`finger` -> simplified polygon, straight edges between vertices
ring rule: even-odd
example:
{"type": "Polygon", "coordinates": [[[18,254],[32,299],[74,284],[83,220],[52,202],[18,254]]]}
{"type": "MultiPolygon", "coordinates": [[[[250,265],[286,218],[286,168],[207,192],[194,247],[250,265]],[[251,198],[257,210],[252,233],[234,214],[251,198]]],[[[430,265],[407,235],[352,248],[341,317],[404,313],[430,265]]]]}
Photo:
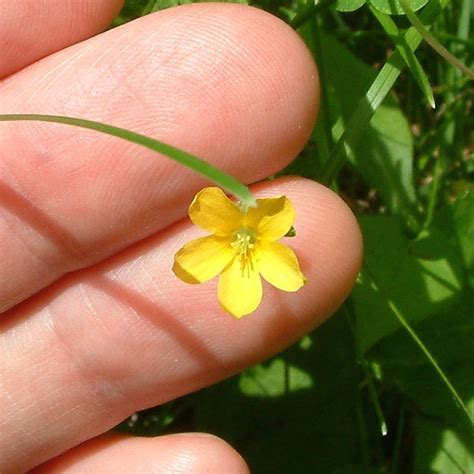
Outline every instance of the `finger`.
{"type": "Polygon", "coordinates": [[[43,0],[38,1],[22,0],[0,0],[0,79],[19,70],[24,67],[45,56],[96,34],[105,29],[118,12],[124,0],[63,0],[59,1],[43,0]]]}
{"type": "MultiPolygon", "coordinates": [[[[111,123],[151,135],[201,156],[247,182],[258,180],[280,169],[292,159],[304,143],[314,123],[317,95],[316,71],[311,56],[295,32],[275,17],[256,9],[240,5],[198,4],[167,10],[141,19],[55,54],[33,65],[0,88],[0,108],[5,112],[46,112],[85,117],[111,123]],[[18,110],[19,97],[24,105],[18,110]]],[[[193,193],[204,184],[203,179],[164,158],[144,149],[110,137],[65,126],[33,123],[24,124],[14,123],[0,127],[0,142],[3,146],[0,162],[0,253],[6,257],[0,270],[0,311],[12,306],[69,271],[92,264],[182,218],[193,193]]]]}
{"type": "Polygon", "coordinates": [[[0,457],[7,466],[22,459],[30,463],[38,463],[110,428],[136,410],[162,403],[228,376],[279,351],[318,324],[340,304],[350,290],[360,265],[361,239],[357,224],[351,212],[337,196],[326,188],[300,178],[266,183],[260,187],[262,196],[287,194],[295,206],[297,236],[289,242],[298,256],[308,283],[297,293],[283,293],[266,286],[263,303],[257,312],[239,321],[222,312],[216,298],[216,284],[187,285],[177,280],[171,270],[173,255],[183,243],[199,235],[188,221],[182,222],[104,263],[71,276],[7,314],[9,322],[4,322],[3,346],[14,358],[4,357],[4,389],[8,395],[2,420],[9,435],[9,442],[0,447],[0,457]]]}
{"type": "Polygon", "coordinates": [[[210,435],[197,433],[171,435],[154,438],[135,438],[119,435],[111,435],[86,442],[32,471],[32,474],[54,474],[58,473],[73,474],[108,472],[117,474],[122,473],[153,473],[151,472],[194,474],[247,474],[249,470],[241,456],[237,452],[221,439],[210,435]]]}

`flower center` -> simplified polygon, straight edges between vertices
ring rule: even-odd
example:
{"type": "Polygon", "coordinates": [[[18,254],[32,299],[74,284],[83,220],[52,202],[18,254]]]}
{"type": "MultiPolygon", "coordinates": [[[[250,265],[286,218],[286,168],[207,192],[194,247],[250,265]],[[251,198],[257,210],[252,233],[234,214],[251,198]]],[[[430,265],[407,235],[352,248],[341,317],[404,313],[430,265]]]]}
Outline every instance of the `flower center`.
{"type": "Polygon", "coordinates": [[[246,227],[242,227],[235,232],[231,245],[236,251],[240,259],[241,264],[242,276],[244,276],[246,272],[248,277],[252,268],[253,271],[253,267],[252,254],[255,246],[256,240],[256,232],[252,229],[246,227]]]}

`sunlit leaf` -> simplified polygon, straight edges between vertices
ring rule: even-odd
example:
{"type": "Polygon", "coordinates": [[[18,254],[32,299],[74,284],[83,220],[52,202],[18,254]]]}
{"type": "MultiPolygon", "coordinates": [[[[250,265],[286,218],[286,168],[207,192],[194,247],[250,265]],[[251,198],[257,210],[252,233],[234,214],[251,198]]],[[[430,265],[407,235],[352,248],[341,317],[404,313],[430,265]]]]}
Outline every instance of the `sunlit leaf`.
{"type": "Polygon", "coordinates": [[[365,4],[366,0],[335,0],[335,2],[331,5],[337,10],[343,12],[349,12],[357,10],[365,4]]]}
{"type": "MultiPolygon", "coordinates": [[[[393,15],[403,15],[404,12],[399,0],[369,0],[371,5],[378,10],[383,13],[393,15]]],[[[411,0],[411,5],[413,10],[416,11],[418,10],[428,3],[428,0],[411,0]]]]}

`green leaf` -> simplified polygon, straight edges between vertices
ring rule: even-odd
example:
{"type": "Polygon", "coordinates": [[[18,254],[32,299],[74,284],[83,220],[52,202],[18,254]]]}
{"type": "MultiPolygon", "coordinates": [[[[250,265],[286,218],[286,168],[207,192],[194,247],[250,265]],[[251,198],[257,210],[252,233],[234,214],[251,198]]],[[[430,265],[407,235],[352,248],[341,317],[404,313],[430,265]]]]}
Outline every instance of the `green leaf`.
{"type": "MultiPolygon", "coordinates": [[[[341,120],[335,127],[338,141],[331,153],[330,157],[324,164],[319,174],[319,180],[323,183],[330,184],[336,177],[350,151],[361,139],[363,134],[377,109],[391,90],[394,84],[404,67],[404,61],[397,50],[390,58],[380,71],[367,92],[360,100],[356,109],[344,128],[341,120]]],[[[421,18],[424,24],[432,24],[447,4],[448,0],[431,1],[422,13],[421,18]]],[[[422,38],[416,29],[412,27],[405,34],[405,39],[411,51],[415,51],[420,43],[422,38]]],[[[355,75],[351,75],[352,80],[355,75]]]]}
{"type": "Polygon", "coordinates": [[[335,0],[335,1],[332,5],[332,7],[341,12],[351,12],[356,10],[363,6],[365,4],[366,0],[335,0]]]}
{"type": "MultiPolygon", "coordinates": [[[[399,0],[370,0],[370,4],[376,9],[383,13],[391,15],[403,15],[404,11],[401,5],[399,0]]],[[[416,11],[418,10],[428,3],[428,0],[411,0],[411,5],[413,10],[416,11]]]]}
{"type": "Polygon", "coordinates": [[[458,199],[452,208],[452,221],[448,216],[443,220],[447,221],[450,220],[450,227],[453,231],[456,242],[459,247],[463,260],[463,267],[466,269],[471,287],[474,288],[474,189],[468,195],[461,199],[458,199]]]}
{"type": "Polygon", "coordinates": [[[474,398],[474,387],[465,374],[474,359],[474,320],[471,315],[474,304],[474,288],[471,281],[473,269],[470,259],[472,254],[472,212],[474,208],[474,196],[469,196],[446,207],[436,214],[433,225],[417,239],[411,240],[403,233],[401,223],[395,218],[378,216],[365,218],[360,221],[365,235],[366,251],[364,270],[353,294],[354,308],[357,319],[357,333],[361,348],[377,367],[376,372],[382,380],[396,384],[420,405],[424,413],[435,416],[442,412],[450,422],[463,423],[474,418],[462,401],[474,398]],[[440,375],[449,390],[442,390],[440,375]],[[440,390],[433,397],[433,385],[440,390]],[[466,246],[469,252],[466,262],[466,246]]]}
{"type": "MultiPolygon", "coordinates": [[[[415,432],[415,449],[414,472],[419,473],[432,473],[443,474],[447,473],[458,474],[474,474],[474,451],[466,441],[467,435],[463,436],[457,431],[449,427],[444,423],[438,420],[431,418],[419,417],[416,423],[415,432]]],[[[474,411],[474,397],[469,404],[471,411],[474,411]]]]}
{"type": "MultiPolygon", "coordinates": [[[[376,111],[372,120],[360,134],[360,144],[355,145],[349,153],[349,158],[366,180],[379,191],[384,201],[392,212],[409,215],[416,201],[413,179],[413,148],[412,137],[408,123],[401,112],[397,103],[393,97],[387,97],[383,104],[376,111]]],[[[322,43],[321,52],[324,67],[322,80],[328,85],[328,110],[331,115],[330,120],[334,124],[333,133],[336,140],[342,132],[343,124],[349,122],[361,98],[374,79],[376,73],[328,34],[321,34],[322,43]],[[352,77],[348,88],[347,77],[352,77]]]]}
{"type": "Polygon", "coordinates": [[[427,101],[433,109],[435,106],[435,102],[432,90],[427,77],[423,69],[415,55],[408,45],[403,34],[399,30],[395,23],[389,16],[379,12],[375,8],[371,7],[370,8],[373,14],[393,41],[397,50],[405,62],[418,84],[427,101]]]}
{"type": "MultiPolygon", "coordinates": [[[[413,241],[404,231],[403,223],[399,218],[387,216],[364,216],[360,220],[365,246],[365,264],[376,280],[408,320],[414,325],[429,317],[437,314],[459,300],[467,289],[474,289],[474,192],[436,212],[432,226],[413,241]]],[[[371,283],[370,276],[363,271],[353,294],[357,319],[358,332],[362,350],[366,351],[382,338],[398,330],[399,325],[383,298],[371,283]]]]}
{"type": "MultiPolygon", "coordinates": [[[[472,422],[467,418],[454,399],[449,391],[443,388],[442,382],[426,357],[416,346],[404,331],[398,331],[378,343],[365,357],[377,366],[377,372],[382,380],[394,384],[416,403],[420,412],[427,416],[440,418],[461,432],[474,434],[472,422]]],[[[471,315],[474,304],[474,292],[470,289],[463,293],[448,307],[416,326],[417,335],[421,339],[459,394],[460,398],[467,401],[474,400],[474,386],[472,382],[472,365],[474,358],[474,320],[471,315]]],[[[470,414],[471,420],[474,419],[474,413],[471,407],[470,414]]],[[[469,404],[466,402],[464,409],[469,410],[469,404]]]]}
{"type": "Polygon", "coordinates": [[[40,121],[64,124],[97,131],[106,134],[114,136],[145,147],[168,157],[180,164],[191,169],[197,173],[209,179],[224,189],[238,197],[243,203],[249,206],[255,206],[255,199],[248,188],[231,176],[206,162],[182,150],[149,137],[121,128],[101,123],[83,119],[61,116],[44,115],[34,114],[7,114],[5,115],[0,115],[0,121],[40,121]]]}
{"type": "Polygon", "coordinates": [[[244,372],[240,378],[240,388],[242,392],[248,396],[271,397],[282,396],[291,391],[310,389],[313,385],[312,377],[306,372],[295,366],[290,364],[282,358],[276,358],[268,364],[264,365],[258,365],[244,372]]]}
{"type": "MultiPolygon", "coordinates": [[[[463,285],[459,271],[461,263],[455,254],[438,255],[433,247],[437,239],[445,236],[439,231],[433,231],[434,239],[411,241],[405,233],[403,223],[398,217],[374,216],[366,216],[359,220],[364,235],[365,251],[365,264],[378,284],[396,305],[410,323],[415,324],[445,308],[458,296],[463,285]]],[[[357,323],[357,331],[362,350],[366,351],[384,337],[398,330],[400,326],[387,304],[386,298],[372,284],[372,277],[363,271],[353,293],[357,323]]]]}

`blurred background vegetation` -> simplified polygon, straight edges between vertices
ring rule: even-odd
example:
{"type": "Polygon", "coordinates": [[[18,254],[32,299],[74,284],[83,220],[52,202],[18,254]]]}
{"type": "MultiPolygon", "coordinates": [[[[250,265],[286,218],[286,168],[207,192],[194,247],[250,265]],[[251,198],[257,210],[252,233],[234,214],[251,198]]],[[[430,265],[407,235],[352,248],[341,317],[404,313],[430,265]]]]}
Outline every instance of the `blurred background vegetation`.
{"type": "MultiPolygon", "coordinates": [[[[149,436],[186,430],[211,432],[227,440],[243,455],[254,473],[474,473],[474,146],[473,81],[432,49],[412,25],[412,11],[439,42],[468,67],[474,63],[474,40],[469,26],[474,17],[473,0],[414,0],[408,5],[395,0],[324,0],[280,0],[240,1],[274,13],[296,29],[314,54],[321,76],[322,94],[320,118],[305,149],[282,174],[297,174],[332,185],[353,209],[363,230],[365,245],[364,265],[353,293],[330,321],[285,352],[220,384],[144,412],[138,413],[117,428],[124,431],[149,436]]],[[[114,26],[143,15],[191,1],[164,0],[128,0],[114,26]]]]}

